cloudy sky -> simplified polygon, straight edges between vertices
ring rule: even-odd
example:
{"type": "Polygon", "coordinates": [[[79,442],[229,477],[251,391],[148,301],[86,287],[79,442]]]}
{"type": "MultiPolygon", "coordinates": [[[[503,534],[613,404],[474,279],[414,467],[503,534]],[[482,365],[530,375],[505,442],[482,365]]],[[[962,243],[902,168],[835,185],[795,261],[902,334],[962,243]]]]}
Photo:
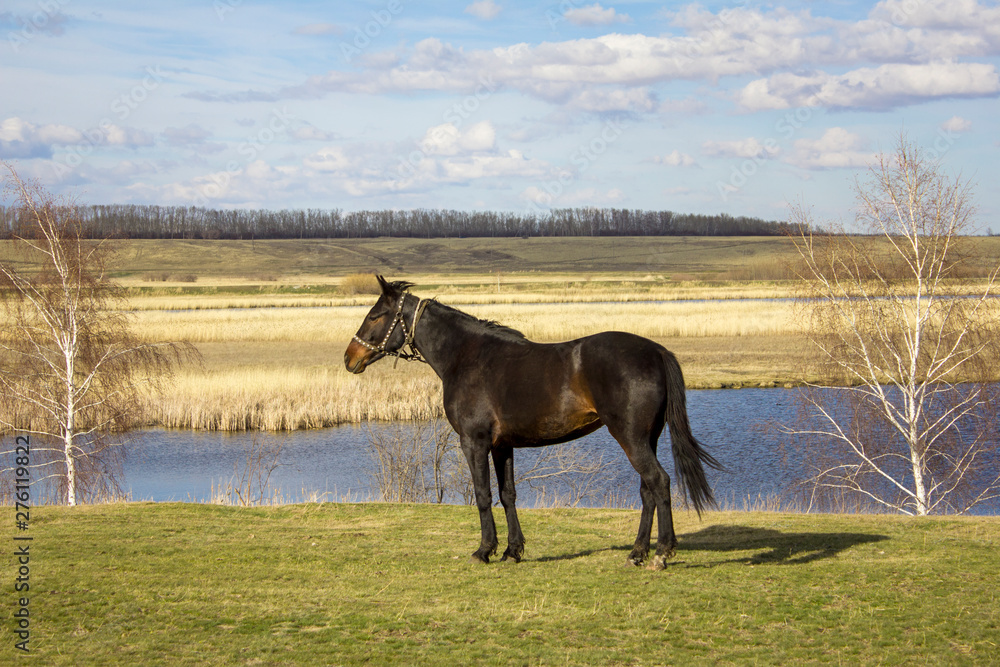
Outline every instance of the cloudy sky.
{"type": "Polygon", "coordinates": [[[1000,191],[994,184],[1000,140],[1000,7],[992,0],[887,0],[877,3],[731,0],[698,4],[572,0],[542,4],[497,0],[425,3],[397,0],[345,3],[206,0],[143,4],[73,0],[15,0],[0,7],[0,157],[53,190],[87,203],[135,203],[231,207],[376,209],[417,207],[524,211],[583,206],[607,206],[786,218],[788,202],[806,202],[822,218],[842,218],[849,213],[851,184],[877,150],[890,150],[901,130],[952,172],[974,180],[984,225],[1000,215],[1000,191]]]}

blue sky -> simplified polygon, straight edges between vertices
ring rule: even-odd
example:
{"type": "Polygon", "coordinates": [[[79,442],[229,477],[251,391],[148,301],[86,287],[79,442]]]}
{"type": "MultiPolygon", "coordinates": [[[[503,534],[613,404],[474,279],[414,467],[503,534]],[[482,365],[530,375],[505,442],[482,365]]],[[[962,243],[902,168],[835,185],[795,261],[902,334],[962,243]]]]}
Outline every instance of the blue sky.
{"type": "Polygon", "coordinates": [[[785,218],[789,201],[810,205],[818,219],[849,219],[852,184],[878,150],[891,151],[901,129],[949,171],[973,180],[985,227],[1000,214],[1000,198],[993,175],[1000,142],[1000,6],[985,0],[911,0],[756,3],[742,0],[697,4],[571,0],[540,5],[499,0],[427,3],[396,0],[351,3],[208,0],[151,4],[37,0],[6,2],[0,12],[0,157],[53,191],[87,203],[133,203],[255,208],[436,208],[544,211],[552,207],[607,206],[785,218]]]}

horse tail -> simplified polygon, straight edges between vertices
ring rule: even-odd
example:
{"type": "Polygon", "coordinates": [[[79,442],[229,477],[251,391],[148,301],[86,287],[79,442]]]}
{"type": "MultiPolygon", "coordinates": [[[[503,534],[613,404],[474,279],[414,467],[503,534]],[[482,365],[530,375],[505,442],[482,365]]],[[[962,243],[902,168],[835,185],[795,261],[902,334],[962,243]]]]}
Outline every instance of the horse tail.
{"type": "Polygon", "coordinates": [[[700,516],[703,509],[707,506],[714,506],[716,502],[705,475],[703,463],[717,470],[722,470],[721,464],[703,448],[702,444],[694,437],[691,431],[686,408],[685,384],[680,366],[672,352],[665,350],[663,356],[665,364],[667,387],[666,419],[670,432],[675,470],[678,474],[681,493],[689,498],[700,516]]]}

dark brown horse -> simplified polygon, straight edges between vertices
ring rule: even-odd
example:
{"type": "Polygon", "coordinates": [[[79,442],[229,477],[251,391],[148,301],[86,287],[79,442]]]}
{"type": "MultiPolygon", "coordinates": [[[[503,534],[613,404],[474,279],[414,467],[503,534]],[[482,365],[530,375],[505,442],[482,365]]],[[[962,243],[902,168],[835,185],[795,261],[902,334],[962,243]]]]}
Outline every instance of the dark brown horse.
{"type": "Polygon", "coordinates": [[[640,476],[641,514],[638,533],[629,561],[639,566],[647,558],[654,510],[658,518],[658,543],[651,567],[661,570],[676,548],[671,511],[670,478],[656,458],[657,442],[665,424],[669,425],[675,468],[696,510],[714,502],[702,464],[720,467],[691,434],[686,410],[684,381],[675,355],[653,341],[628,333],[606,332],[563,343],[541,344],[530,341],[518,331],[476,318],[433,300],[423,300],[408,292],[411,282],[389,282],[377,275],[382,293],[345,352],[346,369],[358,374],[386,355],[425,360],[442,380],[445,414],[457,434],[471,470],[483,538],[472,559],[486,563],[499,547],[493,513],[488,459],[492,456],[508,527],[508,544],[502,559],[521,560],[525,542],[516,513],[512,449],[564,443],[607,426],[640,476]]]}

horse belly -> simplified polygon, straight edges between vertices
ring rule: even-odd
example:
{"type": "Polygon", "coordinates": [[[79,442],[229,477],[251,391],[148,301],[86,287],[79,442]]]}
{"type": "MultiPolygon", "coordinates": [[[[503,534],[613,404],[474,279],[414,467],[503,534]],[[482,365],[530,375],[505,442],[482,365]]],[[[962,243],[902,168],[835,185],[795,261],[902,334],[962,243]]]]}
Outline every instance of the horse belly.
{"type": "Polygon", "coordinates": [[[563,409],[539,409],[514,413],[508,412],[497,419],[494,429],[494,444],[506,444],[516,447],[534,447],[562,443],[584,436],[600,428],[604,424],[590,405],[578,405],[569,410],[563,409]]]}

